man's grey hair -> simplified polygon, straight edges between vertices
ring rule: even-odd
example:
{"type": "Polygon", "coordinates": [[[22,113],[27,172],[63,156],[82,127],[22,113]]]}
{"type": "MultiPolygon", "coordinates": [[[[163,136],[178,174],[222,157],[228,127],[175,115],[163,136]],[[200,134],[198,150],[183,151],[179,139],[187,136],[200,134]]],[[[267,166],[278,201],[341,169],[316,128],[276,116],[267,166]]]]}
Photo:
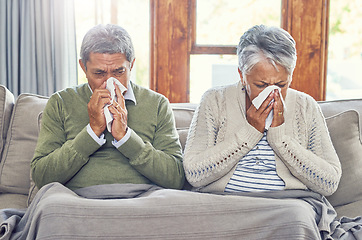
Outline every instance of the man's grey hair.
{"type": "Polygon", "coordinates": [[[269,27],[262,25],[256,25],[248,30],[241,36],[240,41],[237,47],[237,52],[239,63],[239,69],[243,75],[243,79],[256,64],[267,59],[278,71],[277,64],[280,65],[289,73],[289,80],[291,81],[293,72],[296,65],[297,55],[295,45],[295,41],[289,33],[281,28],[275,27],[269,27]]]}
{"type": "Polygon", "coordinates": [[[80,57],[85,67],[87,62],[89,61],[89,57],[90,53],[103,53],[110,54],[121,53],[125,54],[127,60],[132,64],[135,57],[134,52],[134,48],[130,36],[127,31],[123,28],[117,25],[109,24],[105,25],[101,24],[90,29],[86,34],[83,39],[83,40],[80,52],[80,57]]]}

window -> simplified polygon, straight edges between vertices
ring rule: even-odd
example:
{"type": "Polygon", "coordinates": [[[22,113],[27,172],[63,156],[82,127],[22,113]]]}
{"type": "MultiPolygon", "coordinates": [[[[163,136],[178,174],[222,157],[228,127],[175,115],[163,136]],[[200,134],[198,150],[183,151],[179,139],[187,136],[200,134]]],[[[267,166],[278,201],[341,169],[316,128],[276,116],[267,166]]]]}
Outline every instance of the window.
{"type": "Polygon", "coordinates": [[[326,100],[356,98],[362,98],[362,24],[362,1],[358,0],[351,0],[347,1],[341,0],[330,1],[330,9],[328,58],[327,77],[327,85],[326,100]]]}
{"type": "Polygon", "coordinates": [[[242,33],[243,33],[252,26],[258,24],[263,24],[276,26],[280,26],[281,18],[281,0],[211,0],[198,0],[196,3],[196,44],[201,45],[236,45],[242,33]]]}
{"type": "Polygon", "coordinates": [[[210,88],[216,86],[231,84],[240,80],[237,69],[238,62],[236,54],[236,47],[242,34],[252,26],[259,24],[281,26],[281,0],[247,0],[243,1],[235,0],[200,0],[194,2],[196,10],[191,17],[191,21],[194,25],[192,31],[193,33],[190,59],[190,102],[198,103],[203,93],[210,88]]]}
{"type": "MultiPolygon", "coordinates": [[[[150,12],[150,0],[134,0],[130,1],[126,0],[75,0],[76,29],[77,47],[79,53],[81,44],[85,33],[92,27],[98,24],[109,24],[107,23],[117,24],[125,28],[131,36],[135,50],[136,59],[134,67],[132,70],[131,80],[140,85],[145,87],[149,87],[149,76],[150,30],[149,26],[150,12]]],[[[78,83],[83,83],[87,81],[82,69],[79,66],[78,71],[78,83]]]]}

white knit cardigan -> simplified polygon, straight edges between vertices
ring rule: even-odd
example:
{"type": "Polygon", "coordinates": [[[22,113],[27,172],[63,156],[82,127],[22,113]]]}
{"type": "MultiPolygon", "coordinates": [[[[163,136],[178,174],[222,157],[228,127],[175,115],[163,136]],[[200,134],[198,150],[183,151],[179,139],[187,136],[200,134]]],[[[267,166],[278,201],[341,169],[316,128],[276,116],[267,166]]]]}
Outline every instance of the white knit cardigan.
{"type": "MultiPolygon", "coordinates": [[[[187,180],[199,191],[208,192],[222,192],[233,174],[239,160],[257,144],[263,135],[247,122],[245,111],[245,91],[243,85],[239,82],[232,85],[210,89],[203,96],[200,104],[195,112],[190,128],[186,144],[183,163],[187,180]]],[[[306,94],[292,89],[288,89],[285,101],[286,107],[284,114],[285,122],[277,127],[270,127],[267,133],[267,139],[275,154],[277,175],[285,182],[285,189],[308,189],[327,196],[336,191],[341,175],[341,166],[337,155],[333,147],[324,118],[318,104],[313,98],[306,94]]]]}

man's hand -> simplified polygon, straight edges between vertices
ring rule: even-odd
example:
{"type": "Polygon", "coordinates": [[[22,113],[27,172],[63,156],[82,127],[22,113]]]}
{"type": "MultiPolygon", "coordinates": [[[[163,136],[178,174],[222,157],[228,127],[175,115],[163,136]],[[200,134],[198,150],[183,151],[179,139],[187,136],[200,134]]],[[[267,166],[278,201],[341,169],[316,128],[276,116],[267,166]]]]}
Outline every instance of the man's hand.
{"type": "Polygon", "coordinates": [[[127,117],[128,113],[125,104],[125,100],[118,86],[114,83],[115,87],[115,91],[117,98],[117,102],[113,101],[111,106],[109,106],[109,110],[113,115],[113,120],[111,129],[111,133],[114,138],[118,141],[124,137],[126,133],[127,129],[127,117]]]}
{"type": "Polygon", "coordinates": [[[248,123],[250,124],[260,132],[263,133],[265,128],[265,123],[266,119],[270,112],[273,108],[273,103],[271,103],[275,95],[273,91],[272,91],[259,108],[260,109],[256,109],[256,108],[252,103],[248,110],[247,111],[246,115],[248,123]]]}
{"type": "Polygon", "coordinates": [[[111,103],[111,99],[109,91],[105,88],[105,81],[100,87],[94,90],[90,100],[88,104],[88,110],[89,120],[90,126],[94,132],[98,137],[103,133],[106,128],[106,121],[103,108],[104,108],[104,106],[111,103]]]}
{"type": "Polygon", "coordinates": [[[274,109],[273,116],[273,120],[271,126],[271,127],[275,127],[279,126],[284,123],[284,108],[280,95],[279,91],[275,90],[274,96],[273,111],[274,109]]]}

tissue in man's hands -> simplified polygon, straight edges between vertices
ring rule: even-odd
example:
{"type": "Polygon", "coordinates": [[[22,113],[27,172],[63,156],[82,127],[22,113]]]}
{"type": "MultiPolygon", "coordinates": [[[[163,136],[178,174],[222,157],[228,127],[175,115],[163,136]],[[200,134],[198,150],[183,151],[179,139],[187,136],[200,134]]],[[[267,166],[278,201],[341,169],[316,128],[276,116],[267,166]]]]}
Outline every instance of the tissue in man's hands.
{"type": "MultiPolygon", "coordinates": [[[[272,85],[267,87],[261,92],[259,94],[256,98],[253,99],[252,104],[258,109],[273,90],[278,89],[279,93],[280,96],[285,110],[285,104],[281,94],[281,90],[278,86],[272,85]]],[[[271,110],[271,111],[266,119],[265,124],[265,129],[268,130],[268,129],[272,123],[273,117],[273,110],[271,110]]],[[[272,103],[274,100],[274,99],[270,102],[272,103]]]]}
{"type": "Polygon", "coordinates": [[[127,89],[127,88],[121,84],[118,80],[113,77],[111,77],[107,80],[106,85],[106,89],[110,90],[112,101],[117,101],[117,98],[115,92],[115,88],[114,83],[116,83],[116,84],[121,91],[122,95],[127,89]]]}
{"type": "MultiPolygon", "coordinates": [[[[112,77],[108,79],[106,83],[106,90],[107,88],[110,92],[112,101],[117,101],[117,97],[115,93],[115,89],[114,82],[118,86],[121,91],[122,95],[127,89],[127,88],[121,84],[118,80],[112,77]]],[[[113,119],[113,116],[108,109],[109,105],[106,105],[104,108],[104,112],[106,120],[107,129],[110,133],[111,131],[111,127],[113,119]]]]}

